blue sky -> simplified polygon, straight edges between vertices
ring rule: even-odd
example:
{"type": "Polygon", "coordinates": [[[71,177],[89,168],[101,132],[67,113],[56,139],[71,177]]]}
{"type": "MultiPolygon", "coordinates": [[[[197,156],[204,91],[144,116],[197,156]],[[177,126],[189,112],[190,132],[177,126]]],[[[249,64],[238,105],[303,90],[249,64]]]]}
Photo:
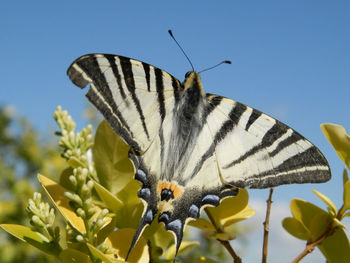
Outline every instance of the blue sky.
{"type": "MultiPolygon", "coordinates": [[[[310,189],[316,189],[328,195],[340,206],[342,195],[340,191],[342,164],[320,131],[319,124],[326,122],[338,123],[350,130],[349,98],[350,92],[350,16],[350,1],[203,1],[86,1],[4,1],[0,2],[0,39],[1,55],[0,70],[1,74],[0,105],[13,105],[20,114],[29,118],[38,130],[45,133],[55,125],[51,115],[58,104],[71,113],[80,126],[84,125],[82,112],[87,102],[82,91],[73,86],[66,75],[66,69],[74,59],[83,54],[100,52],[118,54],[139,59],[165,70],[182,80],[190,66],[166,31],[171,28],[198,71],[225,59],[230,59],[233,65],[224,65],[201,75],[205,91],[226,96],[263,111],[279,119],[297,130],[318,146],[328,159],[333,172],[333,178],[328,184],[318,185],[284,186],[276,189],[275,200],[287,203],[294,197],[303,198],[322,205],[312,193],[310,189]]],[[[251,190],[251,198],[267,198],[268,191],[251,190]]]]}

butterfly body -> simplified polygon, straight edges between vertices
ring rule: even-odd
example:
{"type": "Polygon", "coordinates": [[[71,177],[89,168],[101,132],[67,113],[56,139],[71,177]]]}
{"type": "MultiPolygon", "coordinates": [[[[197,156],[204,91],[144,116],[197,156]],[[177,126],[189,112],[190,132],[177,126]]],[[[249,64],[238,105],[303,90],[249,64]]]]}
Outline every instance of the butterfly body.
{"type": "Polygon", "coordinates": [[[131,148],[129,156],[133,163],[136,171],[135,178],[143,184],[137,195],[143,200],[145,207],[144,212],[134,236],[130,250],[133,248],[144,229],[148,225],[158,216],[158,221],[165,223],[165,228],[174,234],[177,252],[182,239],[184,226],[190,220],[198,219],[201,208],[208,205],[217,206],[223,198],[236,195],[239,187],[263,188],[292,183],[324,182],[330,179],[330,172],[328,163],[319,150],[301,135],[284,124],[261,112],[243,104],[227,98],[205,92],[198,73],[193,71],[187,73],[185,79],[182,83],[168,73],[146,63],[121,56],[105,54],[92,54],[79,57],[68,69],[69,78],[81,89],[90,84],[87,97],[104,116],[111,126],[131,148]]]}

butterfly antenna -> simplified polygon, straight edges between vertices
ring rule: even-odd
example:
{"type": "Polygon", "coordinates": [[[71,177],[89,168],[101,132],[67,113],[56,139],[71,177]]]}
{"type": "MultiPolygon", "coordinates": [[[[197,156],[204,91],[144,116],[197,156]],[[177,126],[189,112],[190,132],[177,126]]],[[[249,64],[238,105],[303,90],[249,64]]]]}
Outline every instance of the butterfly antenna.
{"type": "Polygon", "coordinates": [[[181,46],[175,38],[171,30],[169,28],[168,32],[172,38],[178,46],[189,62],[191,66],[193,71],[194,71],[194,67],[191,61],[181,46]]]}
{"type": "Polygon", "coordinates": [[[213,66],[200,71],[197,73],[202,73],[202,72],[210,70],[222,64],[232,64],[232,62],[228,60],[223,60],[225,61],[222,61],[219,63],[213,66]]]}

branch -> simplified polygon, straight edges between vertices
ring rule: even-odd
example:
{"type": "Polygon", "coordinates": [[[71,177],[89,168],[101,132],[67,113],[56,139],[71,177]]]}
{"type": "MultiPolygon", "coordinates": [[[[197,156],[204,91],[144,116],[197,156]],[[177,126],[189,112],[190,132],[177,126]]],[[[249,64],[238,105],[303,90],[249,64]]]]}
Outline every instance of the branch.
{"type": "Polygon", "coordinates": [[[305,248],[292,262],[292,263],[296,263],[298,262],[315,249],[315,247],[328,237],[332,235],[334,233],[334,229],[332,226],[332,221],[328,226],[326,231],[316,240],[310,243],[307,243],[305,248]]]}
{"type": "MultiPolygon", "coordinates": [[[[234,263],[241,263],[242,261],[241,259],[236,253],[230,244],[227,240],[223,240],[217,239],[226,249],[230,254],[234,260],[234,263]]],[[[215,228],[217,233],[223,233],[223,231],[217,226],[215,221],[214,219],[207,208],[205,208],[205,211],[208,216],[209,219],[215,228]]]]}
{"type": "Polygon", "coordinates": [[[262,259],[262,263],[266,263],[267,261],[268,250],[268,246],[269,228],[269,223],[271,207],[273,201],[272,200],[272,196],[274,189],[275,188],[270,188],[269,196],[267,201],[267,205],[265,221],[263,224],[264,226],[264,236],[263,240],[262,259]]]}

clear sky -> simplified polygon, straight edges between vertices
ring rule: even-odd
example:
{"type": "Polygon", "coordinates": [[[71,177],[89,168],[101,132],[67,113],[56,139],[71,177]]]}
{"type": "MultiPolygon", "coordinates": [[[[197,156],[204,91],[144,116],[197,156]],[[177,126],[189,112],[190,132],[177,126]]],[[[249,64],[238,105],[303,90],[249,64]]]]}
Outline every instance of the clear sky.
{"type": "MultiPolygon", "coordinates": [[[[166,70],[181,80],[191,67],[166,31],[171,28],[198,71],[225,59],[230,59],[233,65],[224,65],[202,74],[203,85],[207,92],[220,94],[247,104],[283,121],[304,135],[319,147],[329,161],[333,172],[333,178],[329,183],[320,185],[284,186],[276,189],[276,203],[288,204],[292,197],[303,198],[322,205],[312,193],[310,189],[316,189],[331,197],[339,207],[341,203],[341,174],[343,166],[321,132],[319,125],[325,122],[338,123],[350,130],[349,100],[350,96],[350,1],[297,0],[293,1],[102,1],[61,1],[0,1],[0,41],[1,53],[0,70],[1,74],[0,105],[12,105],[21,114],[29,118],[42,133],[55,126],[51,115],[58,104],[70,112],[82,128],[83,123],[82,112],[86,104],[84,92],[75,87],[66,76],[66,70],[72,61],[80,55],[99,52],[118,54],[139,59],[166,70]]],[[[268,191],[252,190],[251,199],[267,198],[268,191]]]]}

